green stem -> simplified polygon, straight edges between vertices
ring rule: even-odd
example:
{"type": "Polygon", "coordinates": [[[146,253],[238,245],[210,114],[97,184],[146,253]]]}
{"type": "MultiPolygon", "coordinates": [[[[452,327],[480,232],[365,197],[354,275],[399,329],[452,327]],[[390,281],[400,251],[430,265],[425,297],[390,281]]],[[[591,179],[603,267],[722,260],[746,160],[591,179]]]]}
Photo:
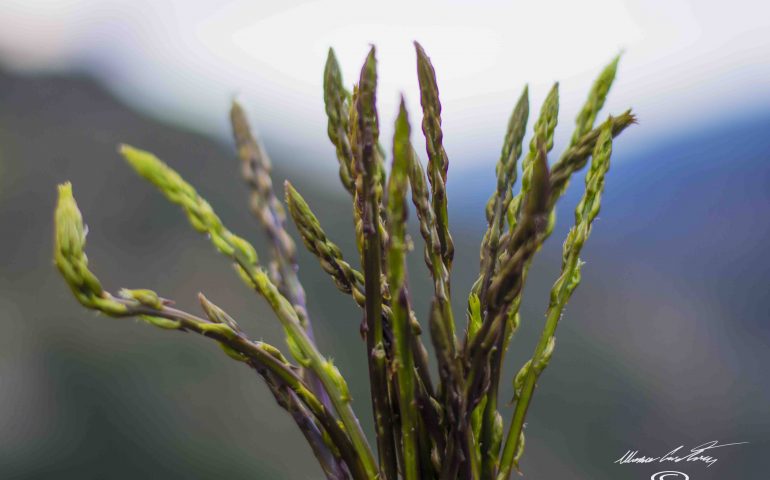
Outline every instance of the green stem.
{"type": "MultiPolygon", "coordinates": [[[[388,479],[396,479],[395,469],[396,461],[393,443],[392,421],[388,404],[386,360],[386,353],[384,345],[380,278],[381,247],[378,228],[365,228],[363,247],[366,302],[365,306],[367,349],[367,354],[371,384],[371,392],[380,461],[383,472],[388,479]]],[[[373,203],[368,214],[373,215],[378,214],[373,203]]]]}
{"type": "Polygon", "coordinates": [[[334,442],[355,478],[361,480],[372,478],[365,465],[365,458],[354,454],[357,450],[347,432],[341,428],[334,417],[311,391],[304,381],[285,363],[278,358],[275,348],[261,342],[252,341],[239,334],[235,334],[231,328],[217,328],[225,325],[212,323],[183,311],[166,306],[159,308],[153,308],[126,300],[114,298],[114,300],[127,306],[126,316],[150,316],[159,317],[179,322],[177,329],[191,331],[216,340],[246,358],[252,366],[264,368],[270,372],[272,378],[277,379],[297,395],[319,421],[334,442]]]}
{"type": "Polygon", "coordinates": [[[396,121],[393,145],[393,165],[388,184],[387,216],[390,230],[387,252],[387,268],[392,310],[391,325],[393,330],[395,347],[394,363],[398,387],[398,403],[400,416],[403,475],[406,480],[419,480],[419,466],[417,438],[417,422],[414,357],[412,350],[412,327],[410,323],[410,309],[406,287],[406,273],[405,256],[407,248],[405,241],[407,210],[405,198],[407,193],[409,160],[412,148],[409,142],[410,131],[404,99],[402,98],[398,117],[396,121]]]}
{"type": "Polygon", "coordinates": [[[546,323],[527,372],[515,409],[513,418],[501,459],[501,468],[497,480],[507,480],[517,461],[522,445],[522,431],[525,419],[538,377],[550,360],[554,344],[554,335],[565,306],[580,281],[580,252],[591,231],[592,222],[599,213],[606,172],[609,168],[612,150],[613,118],[611,117],[602,125],[593,151],[591,165],[585,179],[585,191],[575,211],[575,224],[568,234],[563,247],[563,260],[561,273],[551,291],[551,297],[546,316],[546,323]]]}
{"type": "Polygon", "coordinates": [[[268,301],[278,317],[292,342],[296,343],[300,354],[305,357],[302,361],[316,374],[327,391],[333,406],[350,436],[354,449],[361,458],[365,469],[370,476],[376,477],[377,473],[376,463],[365,436],[350,403],[351,399],[344,380],[333,365],[322,356],[301,325],[290,303],[281,295],[263,270],[247,263],[238,263],[242,270],[253,282],[258,290],[268,301]]]}
{"type": "Polygon", "coordinates": [[[355,154],[357,181],[356,197],[360,207],[360,217],[361,253],[364,272],[366,337],[372,401],[381,473],[386,480],[395,480],[397,476],[397,461],[394,442],[392,414],[389,401],[387,363],[387,354],[384,340],[382,314],[382,237],[380,227],[380,199],[382,191],[377,145],[379,128],[376,107],[376,67],[375,48],[372,47],[362,68],[359,83],[359,94],[356,99],[357,146],[355,154]]]}
{"type": "MultiPolygon", "coordinates": [[[[263,146],[252,133],[244,110],[237,102],[233,102],[231,110],[231,122],[238,155],[242,163],[242,175],[251,189],[251,209],[266,233],[273,247],[273,257],[278,268],[275,273],[277,286],[281,292],[292,304],[303,327],[308,333],[309,338],[314,342],[314,334],[311,321],[307,309],[305,292],[299,279],[295,243],[284,227],[286,216],[282,204],[275,195],[271,175],[272,167],[271,162],[263,146]]],[[[302,371],[303,375],[324,404],[331,408],[330,400],[319,379],[311,372],[302,371]]]]}
{"type": "MultiPolygon", "coordinates": [[[[542,370],[533,366],[543,363],[544,354],[554,335],[565,306],[570,296],[563,293],[569,289],[568,282],[564,282],[556,303],[549,307],[544,328],[532,358],[532,368],[528,370],[521,393],[517,401],[513,417],[500,461],[500,470],[496,480],[507,480],[515,466],[516,454],[520,446],[520,439],[526,416],[535,388],[537,380],[542,370]]],[[[567,262],[563,278],[571,278],[578,264],[578,255],[571,255],[567,262]]]]}

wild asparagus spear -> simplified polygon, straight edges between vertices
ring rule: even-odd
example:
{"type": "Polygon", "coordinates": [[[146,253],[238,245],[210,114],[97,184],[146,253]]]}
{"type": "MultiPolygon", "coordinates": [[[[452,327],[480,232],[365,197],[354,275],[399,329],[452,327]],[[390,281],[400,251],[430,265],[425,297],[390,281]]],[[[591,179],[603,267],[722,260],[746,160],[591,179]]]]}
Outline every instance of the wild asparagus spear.
{"type": "Polygon", "coordinates": [[[198,195],[196,191],[174,171],[152,154],[124,145],[120,151],[132,167],[143,177],[155,185],[170,201],[179,205],[184,209],[192,226],[201,233],[206,233],[214,246],[223,254],[231,259],[242,279],[266,299],[276,314],[286,333],[286,340],[292,354],[301,365],[313,371],[321,381],[337,413],[348,431],[356,451],[361,458],[367,472],[374,474],[377,469],[370,448],[351,406],[346,383],[334,365],[323,357],[305,331],[293,306],[278,290],[265,270],[259,265],[256,251],[250,243],[235,235],[226,228],[208,203],[198,195]]]}
{"type": "Polygon", "coordinates": [[[422,126],[426,141],[426,149],[429,157],[428,172],[428,178],[432,188],[432,204],[435,216],[442,257],[447,270],[451,270],[454,253],[454,246],[449,232],[447,208],[446,185],[448,166],[448,159],[443,144],[443,132],[441,126],[441,106],[435,72],[430,60],[422,47],[418,42],[414,42],[417,54],[417,65],[423,115],[422,126]]]}
{"type": "Polygon", "coordinates": [[[425,173],[409,140],[410,128],[403,99],[396,122],[391,173],[387,185],[376,106],[377,73],[374,47],[369,53],[351,94],[345,89],[334,52],[330,50],[323,77],[328,137],[334,143],[342,185],[353,195],[356,242],[361,258],[361,272],[344,261],[340,249],[330,241],[304,199],[287,182],[286,201],[304,242],[342,291],[350,294],[365,311],[364,323],[379,462],[370,449],[352,409],[346,381],[331,361],[322,356],[313,340],[304,290],[298,279],[294,243],[286,231],[284,210],[273,189],[270,160],[248,127],[242,108],[234,104],[231,118],[244,176],[252,189],[252,206],[270,239],[273,251],[270,272],[263,268],[252,245],[226,228],[208,203],[174,171],[151,154],[127,146],[120,150],[137,172],[157,186],[168,199],[182,207],[193,227],[208,236],[213,245],[233,262],[242,280],[267,300],[285,330],[288,349],[299,365],[291,365],[275,347],[248,339],[234,318],[201,295],[200,301],[208,320],[177,310],[151,290],[122,290],[120,298],[107,293],[89,269],[84,251],[85,231],[69,185],[62,185],[56,216],[55,262],[76,298],[86,307],[116,317],[136,316],[160,328],[194,332],[215,339],[229,356],[254,368],[264,379],[278,403],[290,413],[310,445],[327,478],[363,480],[432,479],[505,480],[517,465],[525,444],[522,428],[537,380],[555,350],[555,328],[580,277],[580,251],[598,211],[613,139],[636,120],[630,111],[606,121],[599,129],[592,126],[615,76],[617,58],[605,68],[593,86],[579,115],[567,149],[549,169],[546,155],[552,149],[558,109],[558,87],[554,87],[543,104],[528,151],[522,162],[521,190],[513,195],[529,107],[526,88],[513,112],[497,168],[497,185],[486,207],[487,229],[482,242],[479,277],[468,298],[468,320],[464,344],[457,345],[451,301],[450,275],[454,249],[448,225],[446,187],[448,160],[444,149],[438,88],[433,66],[421,46],[415,43],[428,165],[425,173]],[[572,178],[592,158],[584,195],[576,212],[576,222],[565,243],[562,273],[553,288],[545,328],[533,355],[514,378],[515,412],[502,453],[498,458],[504,427],[496,402],[502,362],[519,321],[518,311],[531,260],[553,230],[555,206],[572,178]],[[406,267],[407,185],[411,190],[434,292],[427,321],[438,361],[439,387],[434,391],[418,321],[410,305],[406,267]]]}
{"type": "Polygon", "coordinates": [[[568,234],[564,243],[561,273],[552,289],[544,328],[525,375],[502,456],[498,480],[507,480],[512,470],[517,464],[523,450],[523,443],[521,439],[524,422],[539,375],[549,362],[554,349],[555,331],[566,304],[580,281],[580,272],[582,264],[579,257],[581,250],[591,231],[592,222],[599,212],[606,174],[609,168],[612,149],[612,117],[603,124],[592,157],[591,166],[585,180],[585,191],[575,211],[575,224],[568,234]]]}
{"type": "Polygon", "coordinates": [[[419,480],[420,467],[418,462],[417,429],[418,419],[415,402],[416,396],[411,336],[412,332],[409,322],[409,314],[410,310],[406,285],[405,259],[407,248],[406,241],[407,195],[409,161],[412,151],[410,140],[410,127],[404,102],[402,97],[396,124],[393,145],[393,161],[388,186],[387,218],[390,229],[388,252],[388,281],[392,303],[392,324],[395,342],[395,367],[399,393],[398,398],[401,423],[402,451],[404,468],[403,475],[406,480],[419,480]]]}
{"type": "Polygon", "coordinates": [[[73,196],[71,184],[59,185],[59,196],[55,216],[55,244],[54,257],[56,265],[78,300],[86,307],[113,317],[138,317],[149,324],[164,329],[192,332],[214,339],[231,358],[248,363],[261,374],[281,406],[289,411],[308,440],[329,478],[348,478],[336,458],[344,458],[354,478],[367,478],[360,458],[354,454],[350,438],[339,426],[334,418],[296,373],[277,348],[265,343],[249,340],[232,318],[201,295],[200,301],[209,321],[171,307],[172,302],[161,298],[153,291],[144,289],[122,289],[118,298],[103,289],[98,279],[89,269],[85,249],[85,230],[81,214],[73,196]],[[317,429],[324,428],[324,434],[317,429]],[[314,418],[307,417],[311,413],[314,418]]]}
{"type": "Polygon", "coordinates": [[[379,132],[379,123],[376,107],[376,95],[377,79],[375,50],[372,46],[361,71],[358,96],[355,103],[358,136],[354,159],[356,175],[356,198],[360,205],[360,216],[357,231],[361,231],[362,261],[364,271],[366,303],[365,308],[367,351],[370,372],[371,392],[380,461],[381,474],[387,479],[395,479],[397,475],[397,464],[393,434],[392,412],[388,398],[387,360],[383,334],[381,277],[382,255],[382,238],[380,234],[380,207],[382,187],[379,181],[379,171],[377,147],[379,132]]]}
{"type": "MultiPolygon", "coordinates": [[[[251,188],[251,208],[265,231],[273,247],[272,262],[274,266],[271,270],[274,281],[281,292],[292,304],[300,322],[307,332],[310,339],[314,339],[312,324],[307,308],[305,291],[299,279],[295,243],[285,228],[286,216],[283,206],[275,194],[271,177],[272,163],[263,147],[252,133],[244,110],[237,102],[233,102],[230,117],[237,150],[242,166],[242,175],[251,188]]],[[[327,407],[331,408],[331,402],[320,380],[312,372],[302,371],[313,390],[327,407]]]]}

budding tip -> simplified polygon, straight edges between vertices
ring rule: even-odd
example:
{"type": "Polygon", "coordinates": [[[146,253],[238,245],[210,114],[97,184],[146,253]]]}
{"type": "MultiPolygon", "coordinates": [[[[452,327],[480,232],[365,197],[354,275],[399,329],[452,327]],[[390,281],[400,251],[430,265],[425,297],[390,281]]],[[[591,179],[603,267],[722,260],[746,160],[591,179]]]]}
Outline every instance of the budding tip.
{"type": "Polygon", "coordinates": [[[294,188],[290,181],[287,179],[288,180],[284,180],[284,190],[285,194],[287,197],[287,199],[290,199],[295,189],[294,188]]]}
{"type": "Polygon", "coordinates": [[[66,181],[57,185],[59,197],[62,198],[62,197],[67,198],[72,197],[72,185],[70,181],[66,181]]]}
{"type": "Polygon", "coordinates": [[[124,143],[118,144],[118,153],[126,160],[136,168],[136,165],[139,163],[140,155],[143,152],[139,149],[124,143]]]}
{"type": "Polygon", "coordinates": [[[243,108],[238,100],[239,95],[241,94],[238,92],[233,92],[231,95],[231,114],[233,114],[237,112],[242,112],[243,108]]]}

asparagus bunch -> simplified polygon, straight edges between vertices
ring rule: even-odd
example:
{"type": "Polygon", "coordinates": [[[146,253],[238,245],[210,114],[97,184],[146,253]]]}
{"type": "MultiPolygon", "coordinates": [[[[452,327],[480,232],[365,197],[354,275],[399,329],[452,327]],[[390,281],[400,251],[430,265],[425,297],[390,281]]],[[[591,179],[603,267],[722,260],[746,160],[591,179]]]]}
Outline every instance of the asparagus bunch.
{"type": "Polygon", "coordinates": [[[173,308],[172,302],[147,289],[120,290],[117,296],[108,292],[90,270],[85,252],[85,228],[69,182],[60,185],[55,217],[55,263],[78,301],[85,307],[114,318],[137,317],[158,328],[196,333],[214,339],[228,356],[253,368],[264,380],[279,405],[288,412],[308,442],[326,477],[331,480],[416,480],[421,479],[506,480],[517,467],[525,446],[523,428],[536,386],[555,349],[555,333],[567,302],[580,282],[581,252],[599,210],[614,138],[636,120],[630,111],[609,118],[598,127],[593,126],[614,80],[618,59],[614,59],[597,78],[578,117],[569,145],[558,160],[549,164],[559,107],[558,83],[552,88],[542,106],[521,165],[521,187],[514,193],[529,113],[529,100],[526,86],[513,110],[496,169],[497,183],[485,209],[487,228],[481,243],[479,276],[469,295],[465,329],[459,336],[451,304],[450,274],[455,250],[449,228],[446,185],[449,159],[443,144],[441,106],[435,71],[424,49],[415,42],[427,168],[423,168],[412,142],[412,129],[403,97],[396,117],[390,173],[386,175],[384,150],[379,143],[379,118],[376,106],[377,70],[375,47],[368,53],[357,84],[346,90],[335,55],[330,49],[324,75],[324,93],[329,135],[337,156],[341,183],[352,198],[361,270],[346,261],[302,196],[288,181],[285,185],[285,203],[305,245],[342,293],[348,294],[363,311],[362,329],[369,369],[376,438],[376,452],[360,427],[344,377],[314,343],[311,317],[298,274],[295,243],[285,229],[286,212],[273,187],[270,159],[251,131],[242,108],[234,103],[230,117],[243,176],[251,189],[251,208],[271,243],[271,256],[264,265],[250,242],[231,232],[195,189],[153,154],[125,145],[119,149],[131,167],[186,213],[192,227],[209,238],[215,249],[231,261],[244,284],[266,299],[285,331],[289,358],[274,346],[249,338],[229,314],[200,294],[204,318],[173,308]],[[583,196],[575,212],[575,222],[564,243],[561,273],[553,286],[543,331],[531,357],[514,378],[513,416],[506,434],[498,397],[503,360],[521,320],[519,310],[521,295],[533,257],[554,229],[555,209],[573,174],[590,162],[583,196]],[[410,293],[406,262],[411,243],[407,233],[410,197],[424,243],[424,259],[434,287],[427,324],[438,367],[438,379],[431,376],[421,325],[413,311],[410,293]]]}

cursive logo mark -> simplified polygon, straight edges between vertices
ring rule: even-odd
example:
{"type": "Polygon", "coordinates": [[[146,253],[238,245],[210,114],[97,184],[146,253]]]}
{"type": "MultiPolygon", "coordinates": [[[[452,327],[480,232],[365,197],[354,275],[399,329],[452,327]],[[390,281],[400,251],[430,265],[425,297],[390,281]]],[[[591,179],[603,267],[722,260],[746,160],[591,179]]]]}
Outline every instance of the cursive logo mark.
{"type": "Polygon", "coordinates": [[[652,480],[689,480],[689,476],[683,472],[673,471],[662,471],[654,474],[649,478],[652,480]]]}
{"type": "MultiPolygon", "coordinates": [[[[624,455],[614,462],[617,464],[636,464],[663,463],[670,462],[674,463],[687,462],[704,462],[708,468],[719,460],[712,453],[706,454],[707,451],[723,447],[737,445],[746,444],[749,442],[739,442],[724,444],[719,444],[717,440],[707,442],[692,448],[689,452],[683,451],[685,445],[680,445],[662,456],[648,456],[640,455],[638,450],[628,450],[624,455]]],[[[675,476],[669,479],[662,477],[658,477],[653,480],[674,480],[675,476]]],[[[668,472],[659,472],[665,474],[668,472]]]]}

